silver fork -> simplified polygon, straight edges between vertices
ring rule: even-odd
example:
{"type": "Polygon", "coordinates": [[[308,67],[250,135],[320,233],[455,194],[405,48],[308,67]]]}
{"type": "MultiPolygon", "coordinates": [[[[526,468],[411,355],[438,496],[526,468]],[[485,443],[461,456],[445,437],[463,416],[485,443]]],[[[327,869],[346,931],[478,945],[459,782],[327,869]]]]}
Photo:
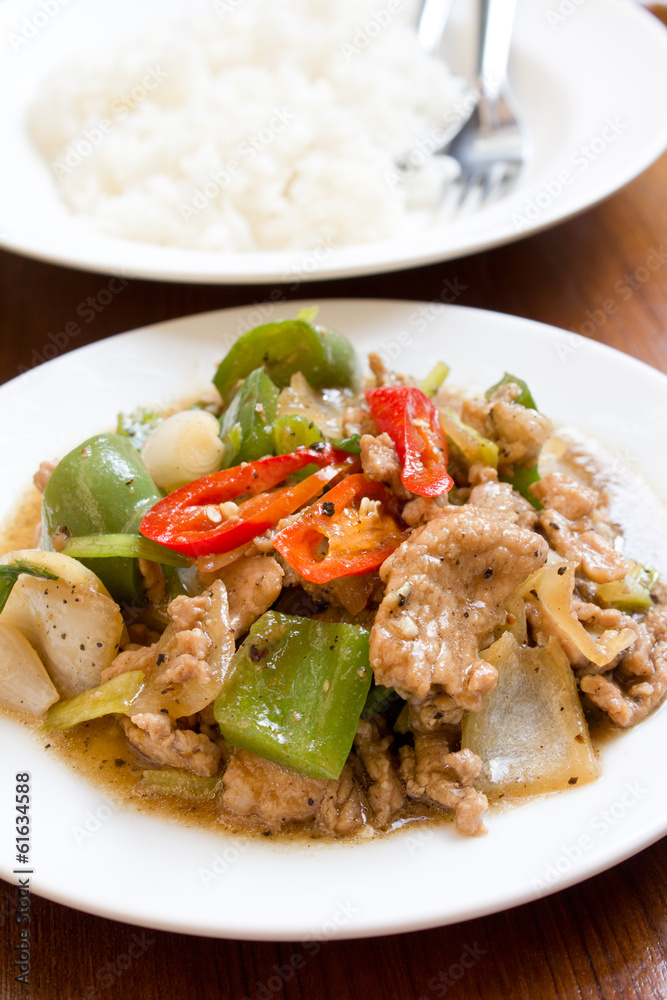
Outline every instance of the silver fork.
{"type": "Polygon", "coordinates": [[[480,0],[478,71],[477,87],[479,99],[468,121],[444,151],[457,160],[461,168],[461,175],[445,193],[444,203],[454,212],[469,211],[492,199],[496,199],[506,193],[516,179],[528,156],[528,137],[524,126],[520,124],[507,100],[506,73],[517,0],[480,0]]]}
{"type": "MultiPolygon", "coordinates": [[[[422,0],[416,26],[417,37],[422,49],[430,55],[438,56],[441,44],[454,0],[422,0]]],[[[447,152],[453,139],[461,130],[469,118],[478,99],[477,88],[469,83],[457,107],[452,110],[451,116],[428,155],[433,158],[447,152]]],[[[397,167],[405,178],[422,164],[422,160],[417,164],[413,164],[411,158],[412,151],[408,151],[397,162],[397,167]]]]}
{"type": "Polygon", "coordinates": [[[422,49],[431,54],[436,54],[440,46],[453,2],[453,0],[423,0],[417,24],[417,36],[422,49]]]}

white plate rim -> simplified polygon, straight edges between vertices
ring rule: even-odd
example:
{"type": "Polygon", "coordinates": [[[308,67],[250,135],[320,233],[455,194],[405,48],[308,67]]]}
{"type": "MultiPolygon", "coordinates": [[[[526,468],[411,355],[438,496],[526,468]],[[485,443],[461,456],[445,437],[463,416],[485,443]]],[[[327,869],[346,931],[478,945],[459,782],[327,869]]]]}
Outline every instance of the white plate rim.
{"type": "MultiPolygon", "coordinates": [[[[664,706],[645,723],[605,749],[606,771],[598,783],[491,817],[488,837],[468,840],[456,836],[449,824],[428,834],[407,832],[368,844],[296,845],[252,841],[246,848],[242,839],[194,831],[111,805],[101,793],[43,754],[35,739],[3,717],[0,722],[0,785],[9,802],[14,768],[34,771],[34,892],[49,899],[102,916],[155,928],[216,937],[302,941],[340,939],[418,930],[477,917],[540,898],[603,871],[656,841],[667,832],[666,779],[653,769],[637,783],[633,751],[665,746],[659,730],[667,711],[664,706]],[[520,866],[520,876],[480,886],[450,871],[446,884],[462,892],[455,905],[424,898],[416,913],[407,888],[399,891],[411,870],[416,883],[442,887],[443,876],[433,866],[450,857],[456,868],[467,863],[489,876],[502,855],[507,866],[520,866]],[[275,888],[258,913],[229,913],[229,898],[272,882],[275,888]],[[549,842],[531,855],[531,832],[553,818],[556,800],[563,834],[540,833],[549,842]],[[197,871],[221,851],[227,851],[225,872],[204,886],[197,871]],[[72,832],[91,814],[99,818],[98,829],[78,842],[72,832]],[[365,910],[359,882],[373,884],[382,904],[365,910]],[[164,865],[171,858],[170,885],[182,893],[176,904],[163,894],[164,865]],[[377,881],[396,862],[400,875],[390,894],[377,881]],[[146,836],[139,858],[109,856],[146,836]],[[128,898],[127,886],[141,878],[140,899],[128,898]],[[614,822],[595,838],[607,806],[614,822]],[[595,842],[572,861],[582,835],[595,842]],[[195,900],[200,904],[184,916],[178,904],[195,900]],[[292,898],[286,901],[278,889],[292,885],[292,898]],[[325,897],[313,899],[311,889],[324,886],[325,897]],[[191,865],[191,850],[199,851],[200,866],[191,865]]],[[[532,390],[567,419],[570,393],[546,385],[543,362],[570,371],[576,384],[586,384],[588,373],[623,377],[630,402],[641,400],[645,407],[665,393],[665,376],[635,359],[568,332],[520,318],[456,306],[388,300],[321,300],[321,320],[353,335],[361,348],[401,345],[409,361],[419,354],[419,375],[437,354],[454,361],[452,381],[488,381],[494,363],[515,369],[520,353],[532,390]],[[470,337],[480,349],[460,368],[470,337]]],[[[65,408],[66,439],[81,431],[79,406],[70,397],[87,371],[90,381],[84,402],[91,407],[100,390],[94,371],[114,365],[143,385],[159,343],[165,348],[156,379],[160,381],[172,366],[171,380],[201,378],[216,355],[212,339],[221,328],[234,332],[257,311],[253,306],[191,316],[147,327],[84,347],[0,387],[0,418],[32,411],[36,428],[54,405],[65,408]],[[190,373],[183,368],[183,358],[200,351],[190,373]]],[[[613,393],[598,376],[583,426],[625,455],[621,421],[601,422],[600,400],[612,403],[613,393]]],[[[38,451],[34,426],[1,452],[9,462],[33,449],[22,461],[26,469],[38,451]]],[[[654,451],[667,413],[660,403],[659,415],[633,459],[639,470],[654,451]]],[[[667,497],[667,472],[653,468],[647,478],[664,502],[667,497]]],[[[309,301],[271,307],[272,318],[284,318],[309,301]]],[[[1,841],[8,845],[12,816],[0,817],[1,841]]],[[[3,852],[0,874],[11,882],[17,877],[3,852]]],[[[0,515],[6,515],[10,491],[0,492],[0,515]]],[[[90,412],[91,434],[104,428],[90,412]]]]}

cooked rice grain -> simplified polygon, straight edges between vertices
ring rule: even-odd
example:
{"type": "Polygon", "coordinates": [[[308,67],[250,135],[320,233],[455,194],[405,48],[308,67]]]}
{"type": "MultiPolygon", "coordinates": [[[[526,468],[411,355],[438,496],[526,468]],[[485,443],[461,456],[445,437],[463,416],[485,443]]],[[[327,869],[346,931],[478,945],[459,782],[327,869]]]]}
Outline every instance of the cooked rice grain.
{"type": "Polygon", "coordinates": [[[327,248],[394,237],[419,229],[425,222],[429,200],[453,164],[444,158],[429,161],[406,184],[395,165],[409,154],[418,164],[435,135],[449,123],[462,98],[463,86],[442,61],[423,54],[396,0],[374,10],[356,0],[247,0],[227,13],[210,6],[189,15],[183,23],[137,41],[111,60],[66,65],[46,80],[29,116],[33,139],[52,167],[65,204],[90,227],[115,236],[156,244],[216,251],[246,251],[327,248]]]}

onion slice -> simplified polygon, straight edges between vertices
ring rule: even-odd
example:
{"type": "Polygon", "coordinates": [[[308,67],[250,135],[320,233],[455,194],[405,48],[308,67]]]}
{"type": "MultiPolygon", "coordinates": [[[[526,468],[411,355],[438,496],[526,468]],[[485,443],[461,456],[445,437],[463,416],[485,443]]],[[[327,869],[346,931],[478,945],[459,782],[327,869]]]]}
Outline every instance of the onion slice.
{"type": "Polygon", "coordinates": [[[523,597],[536,596],[582,655],[598,667],[604,667],[611,663],[620,653],[631,646],[637,640],[637,632],[629,628],[603,631],[597,638],[583,627],[572,608],[572,600],[575,568],[573,564],[556,556],[552,553],[545,565],[530,575],[516,593],[523,597]]]}
{"type": "Polygon", "coordinates": [[[0,622],[0,646],[2,653],[0,660],[0,707],[41,717],[58,700],[59,695],[37,653],[19,630],[11,625],[0,622]]]}

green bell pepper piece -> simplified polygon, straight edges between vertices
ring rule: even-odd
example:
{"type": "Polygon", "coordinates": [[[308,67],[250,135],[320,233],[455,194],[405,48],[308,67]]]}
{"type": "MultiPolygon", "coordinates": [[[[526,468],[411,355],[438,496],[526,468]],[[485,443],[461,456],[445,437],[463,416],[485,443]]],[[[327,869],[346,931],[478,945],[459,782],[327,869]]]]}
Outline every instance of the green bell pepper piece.
{"type": "MultiPolygon", "coordinates": [[[[145,468],[138,453],[128,438],[112,434],[102,434],[89,439],[61,459],[48,481],[43,498],[42,511],[43,526],[42,547],[52,549],[51,537],[61,527],[65,527],[70,536],[88,536],[94,534],[136,534],[144,514],[160,499],[161,495],[145,468]]],[[[119,558],[81,559],[100,578],[116,601],[139,604],[143,603],[143,587],[136,558],[119,558]]]]}
{"type": "Polygon", "coordinates": [[[279,390],[263,368],[259,367],[250,373],[238,390],[222,418],[220,435],[225,449],[223,463],[225,468],[248,461],[254,461],[265,456],[273,454],[273,443],[272,422],[276,414],[279,390]]]}
{"type": "Polygon", "coordinates": [[[325,360],[324,367],[314,382],[304,372],[303,374],[314,388],[323,388],[329,386],[337,386],[351,388],[356,388],[360,379],[360,366],[356,352],[350,341],[341,333],[330,328],[317,326],[315,330],[322,345],[325,360]]]}
{"type": "Polygon", "coordinates": [[[502,482],[510,483],[515,490],[531,503],[536,510],[542,510],[542,505],[538,499],[533,496],[529,491],[529,486],[541,479],[537,465],[532,467],[522,466],[514,466],[513,476],[506,476],[500,475],[498,479],[502,482]]]}
{"type": "Polygon", "coordinates": [[[323,435],[314,423],[305,416],[297,414],[291,414],[277,418],[273,424],[273,439],[274,451],[276,455],[288,454],[300,447],[309,447],[324,440],[323,435]]]}
{"type": "Polygon", "coordinates": [[[300,371],[313,387],[337,386],[350,387],[356,385],[359,375],[359,365],[355,350],[347,339],[338,332],[321,328],[316,328],[304,319],[297,319],[265,324],[248,331],[237,340],[219,366],[213,381],[223,400],[227,399],[239,380],[244,379],[256,368],[264,366],[273,382],[280,388],[288,387],[292,375],[300,371]]]}
{"type": "Polygon", "coordinates": [[[361,454],[360,441],[360,435],[355,433],[345,438],[339,439],[330,439],[330,444],[340,450],[345,451],[351,454],[361,454]]]}
{"type": "Polygon", "coordinates": [[[525,381],[509,373],[505,373],[502,379],[487,390],[485,394],[485,399],[490,400],[494,393],[502,386],[509,384],[517,384],[521,390],[520,394],[514,402],[527,408],[536,410],[538,409],[533,397],[525,381]]]}
{"type": "Polygon", "coordinates": [[[318,778],[334,779],[339,776],[352,746],[357,725],[371,682],[369,659],[369,633],[359,626],[318,621],[269,611],[251,627],[248,636],[233,658],[229,676],[214,705],[214,715],[223,735],[231,743],[299,773],[318,778]]]}
{"type": "MultiPolygon", "coordinates": [[[[324,437],[317,426],[305,416],[300,414],[287,414],[277,419],[274,423],[273,430],[274,450],[276,455],[288,454],[300,447],[309,447],[324,441],[324,437]]],[[[317,471],[317,465],[310,464],[298,472],[292,475],[291,480],[296,483],[301,481],[317,471]]]]}

